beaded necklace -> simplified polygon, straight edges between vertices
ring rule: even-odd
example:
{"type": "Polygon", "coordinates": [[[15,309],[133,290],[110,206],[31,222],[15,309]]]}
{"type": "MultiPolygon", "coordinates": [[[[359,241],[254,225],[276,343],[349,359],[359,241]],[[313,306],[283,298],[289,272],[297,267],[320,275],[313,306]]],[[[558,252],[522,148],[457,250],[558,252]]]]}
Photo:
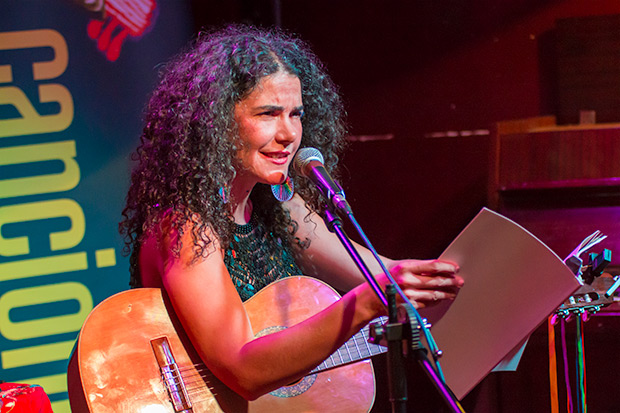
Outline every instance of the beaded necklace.
{"type": "Polygon", "coordinates": [[[231,242],[225,253],[224,261],[240,297],[244,301],[251,297],[261,289],[275,280],[289,276],[302,274],[293,257],[290,247],[283,244],[281,240],[275,237],[271,232],[267,232],[263,225],[257,221],[256,217],[252,215],[250,222],[243,225],[237,225],[231,242]]]}

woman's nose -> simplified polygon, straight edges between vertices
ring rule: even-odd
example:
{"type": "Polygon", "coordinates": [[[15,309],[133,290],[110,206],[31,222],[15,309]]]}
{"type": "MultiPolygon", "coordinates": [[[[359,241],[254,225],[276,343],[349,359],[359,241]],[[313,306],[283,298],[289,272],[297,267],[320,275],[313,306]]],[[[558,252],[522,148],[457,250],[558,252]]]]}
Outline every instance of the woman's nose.
{"type": "Polygon", "coordinates": [[[298,138],[301,133],[301,126],[298,120],[290,117],[286,117],[281,120],[278,132],[276,136],[276,140],[281,143],[286,144],[294,141],[298,138]]]}

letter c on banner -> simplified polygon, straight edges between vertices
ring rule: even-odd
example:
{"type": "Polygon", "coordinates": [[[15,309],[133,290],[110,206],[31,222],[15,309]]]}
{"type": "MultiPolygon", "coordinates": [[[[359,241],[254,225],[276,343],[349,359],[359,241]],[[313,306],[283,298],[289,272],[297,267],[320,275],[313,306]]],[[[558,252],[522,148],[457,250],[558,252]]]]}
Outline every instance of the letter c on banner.
{"type": "MultiPolygon", "coordinates": [[[[58,77],[66,70],[68,63],[68,50],[66,42],[63,36],[55,30],[47,29],[6,32],[0,33],[0,50],[8,50],[32,48],[45,47],[51,47],[54,51],[54,59],[50,61],[33,63],[33,74],[34,80],[39,80],[52,79],[58,77]]],[[[9,83],[13,81],[12,70],[10,65],[0,65],[0,83],[9,83]]]]}
{"type": "Polygon", "coordinates": [[[63,217],[68,217],[71,221],[71,226],[69,230],[50,233],[50,249],[54,251],[68,249],[78,245],[84,237],[85,229],[85,218],[82,208],[76,201],[69,199],[58,199],[0,207],[0,256],[9,256],[26,255],[30,253],[28,237],[24,236],[6,239],[2,235],[2,227],[7,224],[63,217]]]}

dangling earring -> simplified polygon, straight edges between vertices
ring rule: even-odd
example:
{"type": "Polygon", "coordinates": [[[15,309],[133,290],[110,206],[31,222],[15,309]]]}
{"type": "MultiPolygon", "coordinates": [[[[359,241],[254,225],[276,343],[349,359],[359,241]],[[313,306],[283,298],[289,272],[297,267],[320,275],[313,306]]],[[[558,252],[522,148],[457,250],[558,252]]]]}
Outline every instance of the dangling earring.
{"type": "Polygon", "coordinates": [[[218,192],[224,204],[227,204],[229,201],[229,191],[228,186],[222,186],[224,187],[220,187],[218,192]]]}
{"type": "Polygon", "coordinates": [[[294,194],[294,182],[289,175],[286,180],[282,184],[278,185],[271,185],[272,192],[275,198],[281,202],[285,202],[291,200],[294,194]]]}

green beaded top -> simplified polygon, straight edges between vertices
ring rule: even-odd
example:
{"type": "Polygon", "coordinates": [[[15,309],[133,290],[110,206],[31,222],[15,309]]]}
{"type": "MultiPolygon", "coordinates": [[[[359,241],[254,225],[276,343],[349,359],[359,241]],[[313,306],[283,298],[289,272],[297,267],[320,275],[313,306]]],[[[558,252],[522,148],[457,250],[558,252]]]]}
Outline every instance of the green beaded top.
{"type": "Polygon", "coordinates": [[[233,282],[243,302],[248,299],[265,286],[278,279],[301,274],[289,246],[283,244],[279,238],[275,238],[272,233],[267,233],[263,225],[259,224],[253,214],[249,223],[244,225],[236,225],[235,232],[231,243],[225,252],[224,261],[233,282]]]}

